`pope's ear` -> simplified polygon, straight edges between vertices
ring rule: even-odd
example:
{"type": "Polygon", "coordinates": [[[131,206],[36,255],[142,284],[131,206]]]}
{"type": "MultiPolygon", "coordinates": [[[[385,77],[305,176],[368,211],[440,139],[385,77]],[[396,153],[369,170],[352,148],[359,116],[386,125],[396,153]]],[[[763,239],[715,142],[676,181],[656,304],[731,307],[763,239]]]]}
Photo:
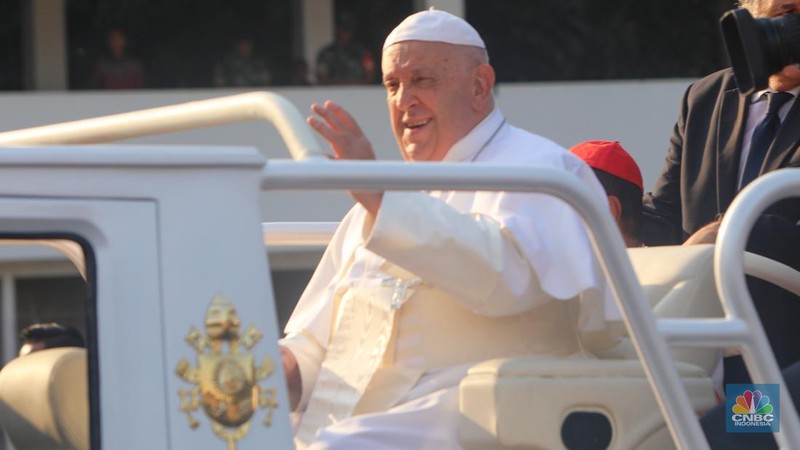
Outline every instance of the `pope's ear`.
{"type": "Polygon", "coordinates": [[[494,69],[488,64],[481,64],[476,67],[475,74],[473,98],[476,109],[481,110],[485,107],[486,102],[490,101],[495,83],[496,79],[494,69]]]}

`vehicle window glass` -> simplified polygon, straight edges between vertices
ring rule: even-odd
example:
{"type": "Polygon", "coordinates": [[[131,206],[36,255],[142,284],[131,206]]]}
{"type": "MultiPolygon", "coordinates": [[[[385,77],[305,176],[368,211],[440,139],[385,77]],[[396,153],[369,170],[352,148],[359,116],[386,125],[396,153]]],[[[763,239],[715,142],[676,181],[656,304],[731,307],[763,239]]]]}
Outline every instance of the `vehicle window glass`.
{"type": "Polygon", "coordinates": [[[562,0],[555,2],[535,2],[527,0],[508,0],[500,2],[465,0],[466,18],[481,34],[487,46],[499,82],[554,81],[652,78],[700,77],[726,66],[726,58],[718,23],[723,12],[734,7],[732,0],[679,0],[668,2],[645,2],[633,0],[562,0]]]}
{"type": "Polygon", "coordinates": [[[311,277],[321,257],[324,247],[316,247],[304,248],[278,248],[268,249],[269,253],[271,274],[276,311],[279,327],[279,332],[283,330],[288,320],[311,277]]]}
{"type": "MultiPolygon", "coordinates": [[[[137,0],[77,0],[68,2],[66,6],[69,89],[187,88],[215,86],[215,66],[235,50],[237,41],[244,38],[251,41],[253,54],[259,58],[270,74],[268,78],[258,78],[257,85],[286,84],[296,45],[293,30],[293,2],[289,0],[233,0],[223,5],[216,1],[206,0],[187,2],[156,2],[137,0]],[[110,79],[103,74],[120,73],[134,66],[134,60],[141,70],[143,76],[110,79]],[[116,56],[109,39],[112,29],[117,36],[124,36],[124,56],[116,56]]],[[[221,85],[238,84],[232,81],[221,85]]]]}
{"type": "Polygon", "coordinates": [[[3,0],[0,4],[0,91],[19,90],[23,88],[23,71],[22,16],[22,0],[3,0]]]}
{"type": "MultiPolygon", "coordinates": [[[[87,314],[87,284],[82,275],[84,264],[74,252],[81,252],[78,243],[59,240],[47,240],[28,239],[20,240],[0,239],[0,338],[3,360],[3,372],[13,373],[14,363],[25,358],[43,358],[44,352],[60,351],[65,347],[84,348],[92,344],[87,338],[87,328],[91,327],[87,314]],[[79,262],[80,268],[58,249],[72,252],[72,258],[79,262]]],[[[0,440],[0,450],[14,449],[8,437],[15,432],[5,429],[15,424],[2,422],[4,438],[0,440]]],[[[0,376],[0,382],[11,383],[16,387],[20,379],[12,376],[0,376]]],[[[32,389],[43,389],[46,385],[32,381],[29,385],[32,389]]],[[[86,364],[80,357],[80,366],[86,364]]],[[[77,371],[85,374],[85,368],[77,371]]],[[[69,380],[73,384],[81,380],[69,380]]],[[[29,386],[23,383],[22,388],[29,386]]],[[[88,395],[84,400],[88,403],[88,395]]]]}

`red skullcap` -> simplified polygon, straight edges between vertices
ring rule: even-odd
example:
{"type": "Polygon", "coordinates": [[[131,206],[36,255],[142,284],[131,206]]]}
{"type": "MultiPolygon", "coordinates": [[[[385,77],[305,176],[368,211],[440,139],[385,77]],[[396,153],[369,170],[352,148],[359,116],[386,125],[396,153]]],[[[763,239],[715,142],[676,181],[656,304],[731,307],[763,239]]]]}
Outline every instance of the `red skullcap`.
{"type": "Polygon", "coordinates": [[[588,141],[573,146],[570,151],[585,162],[594,169],[598,169],[609,173],[617,177],[632,183],[643,191],[643,182],[640,170],[636,162],[623,148],[618,141],[588,141]]]}

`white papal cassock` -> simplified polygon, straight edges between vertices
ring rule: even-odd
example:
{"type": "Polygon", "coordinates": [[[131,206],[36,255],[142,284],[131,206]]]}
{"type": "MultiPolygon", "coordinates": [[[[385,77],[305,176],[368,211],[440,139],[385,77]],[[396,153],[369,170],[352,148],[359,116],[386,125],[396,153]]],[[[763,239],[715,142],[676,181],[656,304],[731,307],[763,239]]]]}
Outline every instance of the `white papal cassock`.
{"type": "MultiPolygon", "coordinates": [[[[302,380],[301,417],[296,436],[297,448],[376,449],[457,449],[458,383],[473,363],[493,358],[537,353],[545,357],[592,357],[580,345],[579,332],[604,330],[607,322],[618,318],[612,302],[603,299],[605,287],[580,218],[567,204],[544,194],[492,192],[435,192],[386,192],[374,223],[370,223],[364,209],[357,204],[343,219],[286,327],[287,337],[280,342],[296,355],[302,380]]],[[[597,202],[607,204],[603,189],[587,166],[557,144],[506,123],[497,109],[448,151],[445,161],[545,166],[559,169],[582,178],[597,195],[597,202]]]]}

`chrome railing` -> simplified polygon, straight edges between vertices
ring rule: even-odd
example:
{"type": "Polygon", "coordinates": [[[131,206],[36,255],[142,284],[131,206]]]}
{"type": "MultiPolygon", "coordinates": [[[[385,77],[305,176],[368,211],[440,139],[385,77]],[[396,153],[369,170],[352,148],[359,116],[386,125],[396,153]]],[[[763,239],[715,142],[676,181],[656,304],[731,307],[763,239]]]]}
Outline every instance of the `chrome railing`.
{"type": "Polygon", "coordinates": [[[700,450],[709,448],[668,350],[667,343],[658,332],[654,315],[634,272],[623,241],[606,205],[596,202],[586,186],[576,177],[549,168],[447,163],[413,163],[362,161],[310,162],[268,161],[263,170],[261,186],[263,190],[296,189],[302,190],[335,189],[377,190],[471,190],[537,192],[552,195],[566,202],[582,216],[588,229],[594,251],[610,284],[629,333],[674,441],[683,449],[700,450]]]}
{"type": "Polygon", "coordinates": [[[775,434],[775,438],[782,449],[797,448],[800,438],[800,425],[797,412],[783,378],[748,290],[743,273],[745,248],[748,237],[759,215],[775,202],[792,197],[800,197],[800,169],[781,169],[760,177],[750,184],[734,199],[723,220],[718,235],[714,258],[714,270],[717,287],[726,313],[725,324],[729,339],[742,348],[742,355],[754,383],[780,384],[780,432],[775,434]]]}

